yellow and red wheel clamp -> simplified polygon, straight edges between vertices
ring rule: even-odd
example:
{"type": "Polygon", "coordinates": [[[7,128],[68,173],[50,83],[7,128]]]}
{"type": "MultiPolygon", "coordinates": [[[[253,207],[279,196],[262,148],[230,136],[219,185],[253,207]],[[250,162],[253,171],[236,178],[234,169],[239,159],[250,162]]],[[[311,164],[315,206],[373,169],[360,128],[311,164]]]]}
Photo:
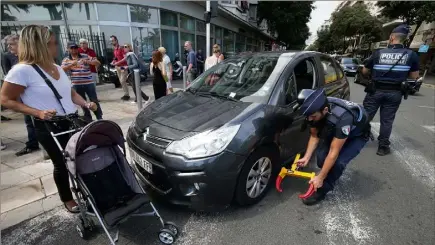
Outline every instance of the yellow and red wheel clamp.
{"type": "MultiPolygon", "coordinates": [[[[315,177],[315,173],[314,172],[308,173],[310,172],[305,172],[299,171],[299,166],[298,168],[297,162],[300,158],[300,154],[297,154],[293,163],[290,170],[284,167],[282,167],[280,172],[276,180],[276,188],[278,192],[282,192],[281,183],[283,179],[287,176],[291,176],[296,177],[309,179],[310,180],[315,177]]],[[[300,194],[298,197],[302,199],[305,199],[309,197],[315,192],[314,187],[311,183],[309,187],[309,188],[305,194],[300,194]]]]}

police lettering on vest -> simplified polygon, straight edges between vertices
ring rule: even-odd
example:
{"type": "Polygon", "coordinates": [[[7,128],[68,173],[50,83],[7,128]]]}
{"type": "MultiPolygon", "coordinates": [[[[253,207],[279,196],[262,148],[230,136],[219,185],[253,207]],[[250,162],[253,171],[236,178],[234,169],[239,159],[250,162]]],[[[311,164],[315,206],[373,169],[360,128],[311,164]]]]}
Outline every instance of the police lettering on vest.
{"type": "Polygon", "coordinates": [[[412,55],[412,51],[403,47],[403,45],[391,45],[391,47],[385,49],[379,50],[375,56],[372,73],[372,77],[373,81],[380,82],[388,82],[392,83],[399,84],[406,80],[410,71],[412,61],[411,57],[412,55]]]}

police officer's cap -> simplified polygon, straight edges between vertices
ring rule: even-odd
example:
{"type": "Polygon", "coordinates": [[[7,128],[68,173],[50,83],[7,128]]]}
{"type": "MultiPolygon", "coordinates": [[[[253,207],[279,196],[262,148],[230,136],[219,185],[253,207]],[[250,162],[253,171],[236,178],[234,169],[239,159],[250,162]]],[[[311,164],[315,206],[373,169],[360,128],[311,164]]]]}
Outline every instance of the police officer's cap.
{"type": "Polygon", "coordinates": [[[410,30],[409,26],[405,24],[402,24],[393,29],[392,33],[399,33],[407,35],[409,34],[410,30]]]}
{"type": "Polygon", "coordinates": [[[309,116],[318,111],[322,110],[327,100],[327,97],[325,92],[324,89],[317,89],[312,92],[304,101],[300,108],[301,113],[305,116],[309,116]]]}

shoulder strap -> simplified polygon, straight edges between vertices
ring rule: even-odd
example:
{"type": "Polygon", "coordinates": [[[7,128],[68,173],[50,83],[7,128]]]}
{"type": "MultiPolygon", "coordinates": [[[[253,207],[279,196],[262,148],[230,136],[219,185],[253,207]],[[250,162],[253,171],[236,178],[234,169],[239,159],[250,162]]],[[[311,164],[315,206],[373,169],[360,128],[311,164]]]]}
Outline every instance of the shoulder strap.
{"type": "Polygon", "coordinates": [[[50,89],[51,89],[60,105],[64,113],[66,113],[66,111],[63,106],[61,102],[62,97],[58,92],[52,83],[46,76],[42,71],[36,64],[32,64],[32,66],[38,73],[43,79],[46,83],[50,89]]]}
{"type": "Polygon", "coordinates": [[[409,50],[405,50],[400,57],[393,66],[391,66],[389,70],[381,75],[381,77],[382,77],[389,73],[400,61],[403,57],[408,51],[409,50]]]}

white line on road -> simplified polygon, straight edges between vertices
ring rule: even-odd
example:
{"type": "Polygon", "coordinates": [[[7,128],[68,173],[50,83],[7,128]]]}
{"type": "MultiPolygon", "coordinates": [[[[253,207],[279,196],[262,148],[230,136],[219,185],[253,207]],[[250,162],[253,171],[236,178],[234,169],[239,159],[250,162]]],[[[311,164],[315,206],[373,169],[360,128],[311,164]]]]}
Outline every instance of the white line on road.
{"type": "Polygon", "coordinates": [[[326,235],[328,239],[328,245],[355,244],[365,245],[366,244],[380,244],[376,241],[379,236],[375,229],[372,228],[367,217],[360,212],[355,196],[349,188],[344,189],[344,187],[352,186],[349,174],[351,172],[348,168],[341,178],[339,183],[333,193],[330,194],[332,200],[328,206],[323,216],[323,222],[326,228],[326,235]]]}
{"type": "Polygon", "coordinates": [[[422,127],[434,133],[435,133],[435,126],[433,125],[422,125],[422,127]]]}
{"type": "MultiPolygon", "coordinates": [[[[427,186],[432,189],[435,188],[435,171],[434,167],[423,155],[420,151],[414,149],[406,143],[407,142],[393,131],[390,138],[391,144],[392,152],[397,158],[401,160],[401,163],[405,165],[410,173],[419,181],[427,186]]],[[[380,123],[376,122],[371,122],[373,132],[377,137],[379,134],[380,123]]]]}
{"type": "Polygon", "coordinates": [[[419,106],[417,107],[424,108],[435,109],[435,107],[431,106],[419,106]]]}

